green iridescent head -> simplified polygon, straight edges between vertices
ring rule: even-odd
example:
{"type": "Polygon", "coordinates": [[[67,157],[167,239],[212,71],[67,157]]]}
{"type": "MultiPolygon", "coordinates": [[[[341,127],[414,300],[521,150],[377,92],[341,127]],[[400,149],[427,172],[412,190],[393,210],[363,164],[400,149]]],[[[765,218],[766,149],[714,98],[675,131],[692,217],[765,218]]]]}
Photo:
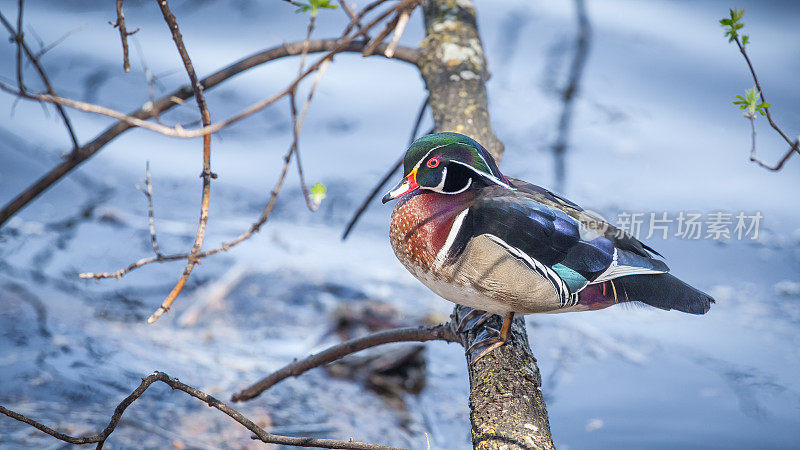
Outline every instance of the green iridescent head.
{"type": "Polygon", "coordinates": [[[509,186],[508,180],[500,172],[493,158],[479,143],[467,136],[457,133],[446,132],[428,135],[417,139],[409,148],[404,158],[404,169],[402,181],[383,198],[384,203],[418,189],[425,189],[445,194],[457,194],[465,191],[471,187],[476,187],[488,184],[497,184],[509,186]]]}

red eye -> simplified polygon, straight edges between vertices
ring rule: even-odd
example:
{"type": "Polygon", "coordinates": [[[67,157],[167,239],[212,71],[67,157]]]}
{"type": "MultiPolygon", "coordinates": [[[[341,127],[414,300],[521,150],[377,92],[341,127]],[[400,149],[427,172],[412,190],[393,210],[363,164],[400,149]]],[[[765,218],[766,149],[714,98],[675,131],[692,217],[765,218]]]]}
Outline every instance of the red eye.
{"type": "Polygon", "coordinates": [[[429,168],[434,168],[438,166],[440,162],[438,158],[432,158],[427,161],[426,166],[429,168]]]}

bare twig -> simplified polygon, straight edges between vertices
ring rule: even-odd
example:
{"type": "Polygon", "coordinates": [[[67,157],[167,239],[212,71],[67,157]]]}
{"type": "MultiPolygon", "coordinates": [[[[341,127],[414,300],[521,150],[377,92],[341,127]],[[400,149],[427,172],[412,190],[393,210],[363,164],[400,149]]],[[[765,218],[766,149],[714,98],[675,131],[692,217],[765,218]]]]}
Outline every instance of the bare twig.
{"type": "Polygon", "coordinates": [[[155,372],[142,380],[139,386],[116,407],[107,427],[95,435],[82,437],[72,436],[58,431],[15,411],[0,406],[0,413],[31,426],[59,440],[72,444],[85,444],[96,443],[99,450],[115,430],[127,408],[140,398],[151,385],[157,382],[165,383],[174,390],[180,390],[225,414],[254,434],[257,439],[265,443],[294,446],[340,449],[395,450],[397,448],[362,442],[285,436],[270,433],[257,425],[251,420],[225,403],[191,386],[185,384],[163,372],[155,372]]]}
{"type": "Polygon", "coordinates": [[[401,342],[423,342],[433,340],[461,343],[460,337],[454,332],[450,323],[427,327],[408,327],[381,331],[362,337],[349,340],[333,346],[319,353],[298,361],[297,360],[257,382],[231,397],[234,402],[250,400],[284,379],[297,376],[311,369],[333,362],[353,353],[383,344],[401,342]]]}
{"type": "MultiPolygon", "coordinates": [[[[387,172],[384,176],[373,188],[356,211],[343,232],[342,240],[345,240],[361,216],[368,207],[371,202],[389,181],[396,171],[401,167],[405,153],[405,148],[403,153],[387,172]]],[[[414,125],[412,129],[407,147],[411,145],[416,138],[426,109],[428,105],[429,97],[426,97],[420,108],[414,125]]]]}
{"type": "MultiPolygon", "coordinates": [[[[751,161],[768,170],[773,171],[777,171],[781,170],[788,159],[795,152],[800,153],[800,137],[794,140],[790,139],[778,125],[774,122],[768,107],[763,108],[771,127],[791,146],[787,152],[775,166],[771,166],[763,162],[755,156],[755,142],[756,134],[755,130],[754,115],[752,114],[746,116],[750,120],[752,128],[752,144],[750,158],[751,161]]],[[[745,48],[738,35],[734,35],[733,37],[741,54],[743,55],[759,93],[762,102],[767,103],[759,81],[745,48]]]]}
{"type": "Polygon", "coordinates": [[[354,26],[358,26],[359,30],[363,32],[362,36],[369,42],[368,33],[370,26],[365,29],[361,26],[360,21],[365,15],[371,11],[387,1],[388,0],[375,0],[366,6],[352,19],[350,23],[342,34],[345,35],[349,34],[352,30],[354,26]]]}
{"type": "Polygon", "coordinates": [[[329,66],[330,61],[327,61],[320,66],[299,116],[297,112],[294,93],[290,97],[290,104],[293,127],[293,145],[296,156],[298,171],[302,189],[305,199],[308,208],[312,211],[316,210],[320,204],[314,204],[310,196],[303,170],[302,165],[299,148],[299,138],[302,127],[312,99],[318,84],[320,80],[329,66]]]}
{"type": "MultiPolygon", "coordinates": [[[[133,127],[128,121],[120,120],[105,130],[94,139],[80,148],[75,156],[55,167],[3,207],[0,211],[0,226],[30,202],[84,161],[90,158],[115,138],[133,127]]],[[[209,89],[247,70],[280,58],[301,54],[303,41],[281,45],[262,51],[224,67],[201,81],[205,89],[209,89]]],[[[130,117],[144,120],[149,119],[180,104],[192,95],[192,89],[188,86],[184,86],[153,102],[149,102],[139,109],[129,114],[130,117]]],[[[328,39],[309,42],[309,53],[328,52],[338,48],[342,40],[338,39],[328,39]]],[[[416,64],[419,54],[418,50],[402,47],[397,51],[394,59],[416,64]]],[[[349,43],[342,51],[360,53],[365,46],[365,42],[355,41],[349,43]]]]}
{"type": "MultiPolygon", "coordinates": [[[[138,40],[134,39],[133,41],[136,47],[142,69],[148,88],[148,95],[151,104],[155,104],[156,101],[155,94],[156,81],[158,77],[153,73],[148,65],[141,46],[138,40]]],[[[157,110],[153,118],[154,118],[156,122],[160,122],[157,110]]]]}
{"type": "MultiPolygon", "coordinates": [[[[318,206],[312,203],[302,167],[302,161],[299,146],[299,138],[301,129],[314,92],[319,81],[329,65],[329,59],[320,68],[313,83],[303,108],[301,116],[299,118],[296,104],[297,86],[290,92],[289,99],[290,114],[292,123],[292,128],[293,140],[291,146],[291,151],[295,153],[300,184],[307,207],[312,211],[316,210],[318,206]]],[[[302,75],[309,42],[315,26],[316,17],[311,15],[308,23],[306,38],[304,42],[304,48],[298,70],[298,76],[302,75]]]]}
{"type": "MultiPolygon", "coordinates": [[[[175,286],[161,305],[148,319],[148,323],[153,323],[162,315],[169,310],[171,305],[180,293],[198,260],[197,256],[200,252],[203,244],[209,211],[211,179],[216,177],[212,174],[210,165],[211,151],[211,136],[207,133],[203,138],[203,171],[201,175],[203,182],[200,218],[194,244],[183,272],[175,286]]],[[[191,83],[195,98],[201,113],[202,124],[205,128],[211,123],[210,115],[203,92],[203,87],[195,73],[193,65],[186,49],[175,17],[169,8],[167,0],[157,0],[162,12],[163,16],[169,27],[173,38],[191,83]]]]}
{"type": "MultiPolygon", "coordinates": [[[[0,12],[0,21],[8,31],[14,38],[17,44],[18,51],[24,51],[29,60],[37,70],[48,93],[54,96],[56,95],[55,91],[39,60],[40,55],[44,53],[44,49],[37,54],[33,54],[30,48],[26,43],[22,35],[15,33],[13,28],[8,20],[0,12]]],[[[72,142],[73,146],[73,154],[80,146],[70,120],[62,105],[55,104],[55,106],[62,120],[72,142]]],[[[22,70],[20,66],[18,69],[18,82],[21,90],[25,89],[22,79],[22,70]]],[[[20,1],[20,8],[23,6],[20,1]]]]}
{"type": "Polygon", "coordinates": [[[83,30],[88,25],[84,24],[68,31],[58,38],[49,44],[45,45],[40,41],[40,49],[35,56],[37,60],[71,36],[83,30]]]}
{"type": "MultiPolygon", "coordinates": [[[[339,0],[339,3],[342,9],[348,17],[356,26],[360,30],[364,29],[359,19],[355,15],[353,11],[348,4],[346,0],[339,0]]],[[[365,33],[364,36],[365,40],[369,41],[369,35],[365,33]]]]}
{"type": "MultiPolygon", "coordinates": [[[[283,166],[280,175],[276,184],[270,193],[270,196],[260,217],[256,222],[251,225],[249,229],[244,232],[231,242],[224,242],[217,248],[198,254],[196,258],[201,259],[212,255],[222,251],[226,251],[244,241],[260,230],[261,226],[267,221],[274,207],[276,200],[285,180],[288,170],[292,155],[294,154],[294,146],[291,146],[283,158],[283,166]]],[[[146,258],[141,259],[118,271],[109,273],[81,273],[79,278],[89,279],[120,278],[129,272],[145,265],[158,262],[158,263],[179,260],[188,258],[191,255],[187,253],[167,256],[146,258]]]]}
{"type": "Polygon", "coordinates": [[[123,67],[125,72],[130,72],[129,50],[127,37],[134,34],[139,31],[140,27],[131,32],[127,32],[124,15],[123,6],[123,0],[116,0],[116,9],[117,17],[116,22],[108,22],[114,27],[119,29],[123,53],[123,67]]]}
{"type": "Polygon", "coordinates": [[[321,64],[343,51],[360,36],[398,9],[406,8],[411,4],[415,4],[420,0],[403,0],[397,5],[384,12],[358,32],[345,38],[340,39],[332,50],[312,65],[288,86],[277,94],[271,97],[255,103],[238,113],[223,121],[188,130],[179,125],[172,127],[146,121],[135,116],[128,115],[110,108],[94,104],[47,94],[35,94],[24,91],[20,91],[4,83],[0,83],[0,89],[25,99],[43,102],[56,103],[80,110],[108,116],[125,122],[130,125],[143,128],[169,136],[183,138],[192,138],[214,133],[263,109],[285,96],[306,77],[317,70],[321,64]]]}
{"type": "Polygon", "coordinates": [[[399,14],[397,14],[385,27],[377,36],[371,39],[367,45],[362,53],[365,57],[370,55],[374,52],[378,45],[382,43],[387,36],[398,26],[399,14]]]}
{"type": "Polygon", "coordinates": [[[384,53],[387,58],[392,58],[394,54],[396,48],[409,20],[411,14],[411,10],[401,10],[398,16],[398,20],[396,25],[394,29],[393,37],[386,49],[384,53]]]}
{"type": "Polygon", "coordinates": [[[149,160],[146,164],[146,169],[145,188],[143,189],[139,187],[146,197],[148,205],[148,210],[149,230],[151,238],[151,241],[154,252],[157,257],[164,257],[160,251],[156,236],[154,221],[154,215],[152,193],[152,187],[149,160]]]}
{"type": "Polygon", "coordinates": [[[17,44],[16,59],[16,73],[18,86],[21,91],[26,91],[23,81],[22,52],[22,42],[24,38],[22,30],[24,4],[24,0],[18,0],[17,28],[16,33],[12,33],[17,44]]]}

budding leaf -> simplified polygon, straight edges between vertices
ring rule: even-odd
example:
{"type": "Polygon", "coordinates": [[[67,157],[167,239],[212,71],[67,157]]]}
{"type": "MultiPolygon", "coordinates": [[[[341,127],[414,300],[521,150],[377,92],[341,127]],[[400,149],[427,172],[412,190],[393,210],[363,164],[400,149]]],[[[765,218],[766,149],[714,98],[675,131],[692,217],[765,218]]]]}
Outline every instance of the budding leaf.
{"type": "Polygon", "coordinates": [[[330,0],[309,0],[308,3],[300,2],[302,1],[289,0],[289,3],[297,7],[295,13],[304,13],[310,10],[312,17],[316,17],[320,8],[335,9],[339,6],[330,4],[330,0]]]}
{"type": "Polygon", "coordinates": [[[762,116],[766,115],[765,109],[770,107],[771,105],[765,102],[758,103],[762,96],[755,86],[754,87],[745,91],[745,96],[737,95],[735,96],[738,100],[731,103],[738,105],[739,109],[746,110],[745,117],[751,117],[754,113],[759,112],[762,116]]]}
{"type": "Polygon", "coordinates": [[[327,189],[322,183],[317,183],[310,187],[309,200],[314,210],[320,205],[322,201],[326,196],[327,189]]]}
{"type": "MultiPolygon", "coordinates": [[[[740,22],[745,10],[729,9],[730,18],[724,18],[719,20],[720,25],[725,29],[725,36],[729,38],[729,42],[733,42],[739,36],[737,31],[744,27],[744,24],[740,22]]],[[[749,42],[749,36],[743,36],[743,46],[749,42]]]]}

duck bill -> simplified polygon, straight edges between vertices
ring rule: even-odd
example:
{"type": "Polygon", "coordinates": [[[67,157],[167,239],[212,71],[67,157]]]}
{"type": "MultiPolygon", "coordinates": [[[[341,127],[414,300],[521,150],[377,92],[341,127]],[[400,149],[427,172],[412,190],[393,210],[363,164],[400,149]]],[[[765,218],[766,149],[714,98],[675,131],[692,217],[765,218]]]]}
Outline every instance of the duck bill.
{"type": "Polygon", "coordinates": [[[419,188],[419,186],[416,181],[416,168],[406,177],[402,179],[400,183],[387,193],[382,199],[382,203],[384,204],[392,200],[402,196],[406,194],[419,188]]]}

